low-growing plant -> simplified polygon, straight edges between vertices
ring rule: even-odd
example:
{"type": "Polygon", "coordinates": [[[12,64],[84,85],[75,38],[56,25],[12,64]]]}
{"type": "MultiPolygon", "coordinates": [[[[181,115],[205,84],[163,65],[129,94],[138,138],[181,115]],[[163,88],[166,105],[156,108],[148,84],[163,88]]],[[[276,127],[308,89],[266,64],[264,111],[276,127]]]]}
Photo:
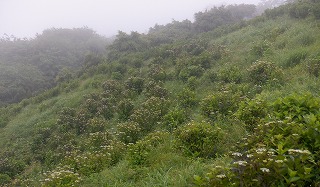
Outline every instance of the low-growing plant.
{"type": "Polygon", "coordinates": [[[185,107],[190,108],[195,107],[198,103],[198,99],[197,101],[195,92],[187,88],[185,88],[177,95],[178,97],[179,105],[181,105],[181,107],[185,107]]]}
{"type": "Polygon", "coordinates": [[[3,186],[8,185],[11,181],[12,180],[10,176],[9,175],[0,173],[0,185],[3,186]]]}
{"type": "Polygon", "coordinates": [[[105,81],[102,85],[102,87],[106,93],[112,94],[114,96],[118,96],[120,95],[122,90],[123,90],[122,86],[118,81],[114,80],[107,80],[109,81],[105,81]]]}
{"type": "Polygon", "coordinates": [[[54,170],[44,173],[44,178],[41,182],[42,186],[48,187],[65,186],[72,186],[79,185],[82,179],[80,175],[78,173],[74,172],[73,168],[70,168],[66,166],[62,167],[58,167],[54,170]]]}
{"type": "Polygon", "coordinates": [[[320,119],[319,110],[319,99],[308,94],[304,95],[293,95],[280,99],[272,105],[275,107],[274,121],[259,124],[254,130],[253,134],[247,135],[237,147],[235,151],[230,153],[230,157],[234,159],[230,165],[213,167],[211,172],[208,173],[205,178],[200,177],[196,177],[196,183],[201,186],[228,186],[232,185],[237,186],[318,186],[320,183],[318,166],[319,162],[320,142],[319,124],[320,119]]]}
{"type": "Polygon", "coordinates": [[[194,122],[190,122],[190,123],[184,126],[179,127],[178,129],[174,131],[176,147],[181,150],[187,155],[194,157],[210,158],[222,153],[222,151],[220,143],[224,137],[224,133],[221,128],[212,125],[204,122],[198,123],[194,122]]]}
{"type": "Polygon", "coordinates": [[[156,124],[160,122],[163,116],[167,113],[168,107],[168,103],[165,99],[157,97],[152,97],[143,103],[141,108],[134,110],[133,114],[130,116],[130,120],[134,122],[138,123],[142,131],[148,132],[155,128],[156,124]]]}
{"type": "Polygon", "coordinates": [[[200,82],[196,77],[192,76],[193,77],[188,78],[187,83],[188,88],[192,89],[190,90],[195,90],[197,86],[198,86],[200,82]]]}
{"type": "Polygon", "coordinates": [[[142,134],[141,128],[140,128],[138,123],[132,122],[128,121],[130,122],[121,123],[117,125],[117,129],[116,134],[118,139],[124,143],[127,144],[131,143],[135,143],[138,139],[139,140],[142,134]]]}
{"type": "Polygon", "coordinates": [[[86,126],[88,133],[90,133],[101,132],[105,130],[107,123],[107,121],[103,118],[95,117],[93,118],[88,120],[87,124],[87,128],[86,126]]]}
{"type": "Polygon", "coordinates": [[[242,75],[240,70],[239,68],[235,66],[230,66],[232,67],[225,68],[221,70],[218,72],[218,76],[219,80],[224,81],[226,83],[240,83],[242,79],[242,75]]]}
{"type": "Polygon", "coordinates": [[[191,66],[184,67],[179,73],[179,78],[184,81],[187,81],[189,77],[193,76],[196,77],[200,77],[202,76],[204,72],[204,68],[200,67],[202,66],[191,65],[191,66]]]}
{"type": "Polygon", "coordinates": [[[283,80],[283,74],[282,70],[273,63],[264,61],[256,61],[248,70],[248,74],[250,81],[257,85],[263,85],[267,83],[277,83],[281,84],[283,80]]]}
{"type": "Polygon", "coordinates": [[[271,43],[266,40],[263,40],[265,41],[255,44],[254,42],[254,46],[251,49],[252,54],[259,58],[265,56],[265,55],[270,53],[271,47],[271,43]]]}
{"type": "Polygon", "coordinates": [[[144,85],[144,79],[139,77],[130,77],[126,82],[125,80],[125,84],[126,88],[134,91],[138,93],[139,94],[143,91],[144,85]]]}
{"type": "Polygon", "coordinates": [[[150,152],[163,143],[169,134],[168,132],[158,131],[151,133],[147,136],[141,140],[138,141],[134,144],[130,144],[128,148],[127,159],[131,165],[148,165],[148,158],[150,154],[150,152]]]}
{"type": "Polygon", "coordinates": [[[171,110],[163,117],[163,123],[167,129],[171,132],[178,127],[188,120],[189,118],[184,110],[177,108],[175,108],[171,110]]]}
{"type": "Polygon", "coordinates": [[[121,120],[125,120],[129,119],[130,115],[133,113],[134,105],[132,101],[128,99],[125,99],[120,101],[117,107],[118,118],[121,120]]]}
{"type": "Polygon", "coordinates": [[[153,64],[150,68],[149,73],[148,71],[148,76],[152,79],[156,81],[165,81],[166,79],[166,73],[163,68],[159,65],[153,64]]]}
{"type": "Polygon", "coordinates": [[[212,119],[215,119],[220,116],[230,115],[231,114],[237,110],[240,99],[240,97],[239,93],[234,93],[230,91],[225,91],[221,92],[221,91],[210,95],[206,97],[201,101],[200,105],[202,113],[205,116],[212,119]]]}
{"type": "Polygon", "coordinates": [[[304,122],[304,117],[312,114],[317,116],[320,112],[320,99],[316,97],[309,93],[307,93],[303,95],[293,94],[288,96],[284,98],[281,98],[274,102],[272,106],[274,113],[274,115],[278,118],[282,120],[289,118],[295,121],[300,122],[304,122]]]}
{"type": "Polygon", "coordinates": [[[235,114],[235,116],[239,119],[244,122],[245,126],[248,131],[252,132],[255,127],[263,121],[266,119],[263,119],[267,116],[268,112],[268,107],[267,102],[264,101],[264,100],[257,98],[253,98],[255,99],[247,99],[243,101],[239,104],[239,107],[235,114]]]}

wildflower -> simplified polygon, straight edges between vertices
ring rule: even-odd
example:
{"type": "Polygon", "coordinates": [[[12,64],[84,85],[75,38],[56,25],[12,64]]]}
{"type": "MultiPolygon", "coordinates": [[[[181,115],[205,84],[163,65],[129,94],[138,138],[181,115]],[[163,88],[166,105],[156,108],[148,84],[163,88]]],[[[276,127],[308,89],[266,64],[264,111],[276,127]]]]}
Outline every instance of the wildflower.
{"type": "Polygon", "coordinates": [[[231,155],[236,156],[241,157],[242,155],[242,154],[238,152],[231,153],[233,154],[231,155]]]}
{"type": "Polygon", "coordinates": [[[250,158],[254,156],[251,154],[247,154],[247,158],[250,158]]]}
{"type": "Polygon", "coordinates": [[[226,178],[226,175],[224,174],[219,174],[221,175],[217,175],[216,177],[221,179],[226,178]]]}
{"type": "Polygon", "coordinates": [[[279,163],[283,163],[283,160],[277,160],[274,162],[279,163]]]}
{"type": "Polygon", "coordinates": [[[265,153],[266,149],[264,148],[260,148],[256,150],[256,153],[261,154],[263,154],[264,151],[265,153]]]}
{"type": "Polygon", "coordinates": [[[260,170],[264,173],[269,173],[271,171],[267,168],[260,168],[260,170]]]}
{"type": "Polygon", "coordinates": [[[247,162],[245,161],[238,161],[233,163],[236,164],[240,166],[246,166],[247,162]]]}
{"type": "Polygon", "coordinates": [[[308,150],[293,149],[289,149],[288,151],[290,155],[291,154],[297,153],[304,154],[310,154],[312,153],[308,150]]]}

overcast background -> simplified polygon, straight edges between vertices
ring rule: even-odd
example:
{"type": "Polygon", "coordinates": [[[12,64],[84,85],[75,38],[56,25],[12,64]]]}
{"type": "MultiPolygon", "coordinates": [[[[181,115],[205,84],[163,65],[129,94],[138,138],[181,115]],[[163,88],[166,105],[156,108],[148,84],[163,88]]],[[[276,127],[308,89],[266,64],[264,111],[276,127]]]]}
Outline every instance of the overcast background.
{"type": "Polygon", "coordinates": [[[53,28],[77,28],[86,26],[96,31],[100,34],[109,37],[117,34],[118,30],[126,32],[135,31],[141,32],[146,32],[157,23],[161,25],[171,22],[172,20],[181,21],[187,19],[193,21],[193,17],[194,13],[213,7],[214,5],[242,3],[251,4],[257,4],[261,0],[170,0],[0,0],[0,38],[3,34],[12,35],[20,38],[27,37],[27,38],[34,37],[36,33],[41,34],[44,29],[53,28]]]}

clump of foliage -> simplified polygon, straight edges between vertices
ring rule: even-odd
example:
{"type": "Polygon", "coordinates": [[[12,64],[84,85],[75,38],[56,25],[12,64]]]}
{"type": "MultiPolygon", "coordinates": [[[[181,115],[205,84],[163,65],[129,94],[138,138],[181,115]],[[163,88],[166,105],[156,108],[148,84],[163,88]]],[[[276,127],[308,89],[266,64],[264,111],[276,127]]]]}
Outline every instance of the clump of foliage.
{"type": "Polygon", "coordinates": [[[178,96],[178,100],[179,104],[181,107],[190,108],[195,107],[197,105],[198,101],[196,98],[196,96],[195,92],[187,88],[185,88],[176,96],[178,96]]]}
{"type": "Polygon", "coordinates": [[[72,170],[72,168],[64,167],[57,167],[56,169],[44,174],[44,178],[41,182],[43,186],[49,187],[58,186],[70,186],[79,185],[81,180],[81,179],[80,175],[72,170]]]}
{"type": "Polygon", "coordinates": [[[237,110],[240,97],[239,93],[234,93],[231,91],[225,90],[227,91],[223,91],[217,92],[206,97],[202,100],[200,104],[201,110],[203,115],[211,119],[216,119],[220,116],[224,116],[232,114],[233,112],[237,110]]]}
{"type": "Polygon", "coordinates": [[[248,74],[250,81],[257,85],[263,85],[267,83],[282,83],[283,79],[283,74],[282,70],[273,63],[264,61],[258,61],[252,65],[248,70],[248,74]]]}
{"type": "Polygon", "coordinates": [[[126,144],[133,143],[134,143],[138,140],[139,140],[142,134],[141,128],[140,128],[138,123],[132,122],[125,122],[117,125],[117,138],[121,141],[126,144]]]}
{"type": "Polygon", "coordinates": [[[138,123],[140,128],[145,132],[149,132],[156,127],[156,124],[160,122],[162,118],[167,112],[167,102],[165,99],[157,97],[151,97],[143,103],[142,104],[141,108],[134,110],[134,111],[130,118],[131,121],[138,123]]]}
{"type": "Polygon", "coordinates": [[[179,127],[174,133],[176,142],[176,146],[180,149],[186,154],[193,157],[204,157],[202,158],[214,157],[222,152],[220,143],[223,139],[224,133],[221,128],[212,125],[204,122],[199,123],[191,122],[184,126],[179,127]]]}
{"type": "Polygon", "coordinates": [[[149,134],[149,135],[138,141],[134,144],[131,144],[128,149],[127,158],[128,156],[128,161],[133,165],[148,165],[148,158],[150,154],[153,150],[164,142],[165,138],[169,135],[167,132],[157,131],[155,132],[149,134]]]}
{"type": "Polygon", "coordinates": [[[167,129],[171,131],[171,132],[178,127],[188,120],[188,118],[186,113],[187,112],[182,109],[178,108],[175,108],[171,110],[163,117],[163,123],[167,129]]]}
{"type": "Polygon", "coordinates": [[[246,99],[239,104],[239,107],[235,114],[236,117],[242,121],[243,121],[247,130],[252,132],[257,125],[261,123],[264,120],[268,113],[268,108],[267,104],[264,100],[257,98],[253,98],[255,99],[246,99]]]}
{"type": "Polygon", "coordinates": [[[217,75],[220,80],[225,82],[226,83],[240,83],[242,79],[242,74],[239,68],[235,66],[231,66],[233,67],[228,67],[220,70],[217,75]]]}
{"type": "Polygon", "coordinates": [[[227,186],[233,184],[237,186],[245,185],[252,186],[292,186],[290,185],[304,186],[308,185],[315,186],[319,185],[319,171],[316,169],[318,164],[320,147],[319,142],[319,119],[320,109],[318,104],[320,100],[308,94],[306,95],[292,95],[279,100],[273,104],[275,112],[274,117],[276,121],[271,121],[267,123],[261,123],[254,129],[254,133],[243,139],[243,143],[239,145],[237,151],[230,153],[234,160],[230,165],[215,167],[211,172],[207,174],[208,180],[204,182],[201,178],[196,178],[198,183],[204,186],[227,186]]]}

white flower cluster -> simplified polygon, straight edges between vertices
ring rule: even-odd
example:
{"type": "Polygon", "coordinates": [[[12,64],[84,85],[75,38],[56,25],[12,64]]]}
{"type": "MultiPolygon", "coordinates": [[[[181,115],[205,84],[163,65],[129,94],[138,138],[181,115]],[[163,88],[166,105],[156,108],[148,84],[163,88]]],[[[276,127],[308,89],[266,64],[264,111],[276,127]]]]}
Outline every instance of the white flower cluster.
{"type": "Polygon", "coordinates": [[[296,149],[289,149],[288,152],[290,154],[297,154],[295,153],[304,154],[310,155],[312,153],[308,150],[304,150],[296,149]]]}

